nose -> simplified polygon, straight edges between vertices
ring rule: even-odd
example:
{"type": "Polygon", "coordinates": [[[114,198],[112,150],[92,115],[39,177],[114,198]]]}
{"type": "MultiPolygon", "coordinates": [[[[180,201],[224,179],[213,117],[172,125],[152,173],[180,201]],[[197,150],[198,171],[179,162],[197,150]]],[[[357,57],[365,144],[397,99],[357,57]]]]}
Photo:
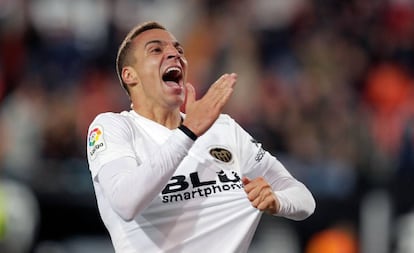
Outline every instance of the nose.
{"type": "Polygon", "coordinates": [[[180,57],[180,55],[175,53],[170,53],[172,54],[168,54],[167,57],[169,59],[179,59],[180,57]]]}
{"type": "Polygon", "coordinates": [[[166,49],[166,54],[168,59],[174,58],[178,58],[177,59],[181,57],[181,55],[177,49],[173,46],[168,46],[166,49]]]}

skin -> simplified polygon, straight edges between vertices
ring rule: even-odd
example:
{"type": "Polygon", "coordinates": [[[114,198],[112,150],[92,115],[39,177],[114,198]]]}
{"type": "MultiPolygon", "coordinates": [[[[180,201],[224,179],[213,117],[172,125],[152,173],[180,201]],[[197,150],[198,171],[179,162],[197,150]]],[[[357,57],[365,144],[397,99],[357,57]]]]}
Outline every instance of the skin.
{"type": "MultiPolygon", "coordinates": [[[[170,32],[160,29],[152,29],[139,34],[133,41],[133,54],[135,61],[129,66],[124,67],[121,74],[124,81],[128,86],[133,110],[139,114],[171,129],[177,128],[181,124],[180,107],[185,102],[186,117],[182,123],[198,136],[204,134],[216,120],[233,92],[238,76],[234,73],[225,73],[213,84],[202,98],[196,101],[196,93],[194,87],[186,81],[188,66],[182,47],[170,32]],[[182,79],[176,84],[164,82],[162,76],[168,67],[179,67],[182,71],[182,79]]],[[[242,180],[249,200],[255,208],[275,215],[279,209],[279,203],[269,184],[263,178],[249,179],[245,177],[242,180]]]]}
{"type": "Polygon", "coordinates": [[[252,206],[264,212],[271,214],[275,214],[279,211],[280,205],[278,200],[276,196],[271,187],[263,177],[259,177],[252,180],[246,177],[242,177],[242,181],[244,185],[244,189],[250,202],[251,202],[252,206]]]}

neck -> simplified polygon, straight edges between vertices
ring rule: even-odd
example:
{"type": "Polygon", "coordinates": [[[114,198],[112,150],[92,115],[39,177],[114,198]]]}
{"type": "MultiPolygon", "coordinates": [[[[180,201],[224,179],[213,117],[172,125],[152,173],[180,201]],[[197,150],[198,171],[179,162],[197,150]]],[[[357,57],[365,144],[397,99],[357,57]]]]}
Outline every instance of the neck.
{"type": "Polygon", "coordinates": [[[180,124],[182,120],[179,108],[175,110],[170,111],[164,110],[146,110],[132,107],[133,110],[137,113],[142,116],[158,123],[170,129],[174,129],[178,127],[180,124]]]}

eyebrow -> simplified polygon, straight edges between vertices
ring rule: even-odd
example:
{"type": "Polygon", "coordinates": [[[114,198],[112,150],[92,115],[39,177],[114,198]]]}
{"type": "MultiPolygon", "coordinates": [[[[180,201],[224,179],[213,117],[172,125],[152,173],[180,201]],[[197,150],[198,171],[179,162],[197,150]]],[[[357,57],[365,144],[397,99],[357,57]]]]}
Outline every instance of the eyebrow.
{"type": "MultiPolygon", "coordinates": [[[[167,43],[165,41],[157,40],[152,40],[147,42],[146,42],[144,46],[145,49],[148,45],[153,44],[158,44],[162,45],[167,43]]],[[[182,47],[182,46],[178,41],[174,41],[173,43],[174,47],[182,47]]]]}

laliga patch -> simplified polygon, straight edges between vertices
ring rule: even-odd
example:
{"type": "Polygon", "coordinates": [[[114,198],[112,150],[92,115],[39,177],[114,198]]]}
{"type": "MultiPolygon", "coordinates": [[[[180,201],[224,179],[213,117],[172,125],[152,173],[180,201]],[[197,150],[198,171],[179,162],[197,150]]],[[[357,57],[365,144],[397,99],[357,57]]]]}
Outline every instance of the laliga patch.
{"type": "Polygon", "coordinates": [[[217,160],[224,163],[228,163],[232,162],[233,158],[233,157],[232,153],[228,150],[224,148],[220,147],[214,147],[209,150],[210,155],[214,157],[217,160]]]}
{"type": "Polygon", "coordinates": [[[89,155],[93,161],[95,159],[98,152],[105,150],[106,146],[103,137],[103,128],[100,126],[95,126],[90,132],[88,135],[88,151],[89,155]]]}

